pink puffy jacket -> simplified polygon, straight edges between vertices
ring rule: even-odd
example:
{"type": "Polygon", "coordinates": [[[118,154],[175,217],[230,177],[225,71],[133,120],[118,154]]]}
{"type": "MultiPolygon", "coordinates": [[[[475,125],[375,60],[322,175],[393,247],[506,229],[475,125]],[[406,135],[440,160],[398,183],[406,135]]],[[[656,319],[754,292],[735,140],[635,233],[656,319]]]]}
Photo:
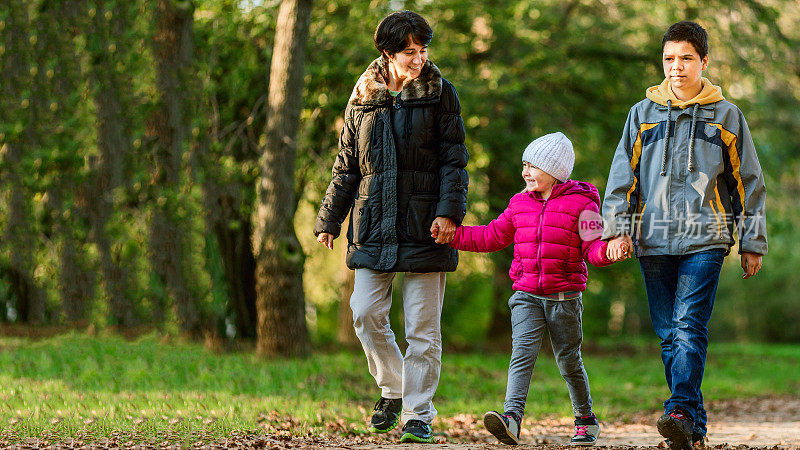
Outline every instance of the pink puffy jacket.
{"type": "MultiPolygon", "coordinates": [[[[543,200],[539,193],[523,192],[512,197],[506,210],[496,219],[484,226],[458,226],[454,239],[450,245],[456,249],[477,252],[493,252],[514,243],[514,256],[509,274],[513,282],[513,289],[541,295],[570,291],[585,291],[587,281],[587,268],[585,260],[598,267],[606,266],[613,262],[606,257],[607,242],[599,240],[600,232],[594,233],[595,239],[584,241],[579,234],[579,216],[585,211],[599,213],[599,196],[597,188],[591,183],[570,180],[553,186],[549,200],[543,200]]],[[[596,217],[599,225],[600,215],[586,213],[591,217],[596,217]]]]}

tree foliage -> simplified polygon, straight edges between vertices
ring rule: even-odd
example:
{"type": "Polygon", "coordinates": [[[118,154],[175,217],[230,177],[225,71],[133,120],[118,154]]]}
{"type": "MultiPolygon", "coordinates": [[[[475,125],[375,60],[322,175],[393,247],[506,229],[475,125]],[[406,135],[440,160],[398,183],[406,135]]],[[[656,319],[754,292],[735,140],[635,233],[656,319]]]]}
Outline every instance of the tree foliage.
{"type": "MultiPolygon", "coordinates": [[[[258,162],[268,136],[270,74],[280,1],[230,0],[81,0],[76,2],[11,0],[0,5],[0,300],[0,322],[110,326],[127,329],[153,325],[167,332],[234,338],[256,337],[256,261],[252,244],[257,180],[272,173],[258,162]]],[[[413,1],[315,1],[309,31],[293,168],[289,174],[293,195],[286,207],[303,247],[305,313],[316,340],[334,339],[341,284],[341,254],[329,255],[311,237],[313,214],[328,182],[345,105],[357,78],[377,53],[371,41],[375,25],[393,9],[414,9],[428,18],[435,32],[429,55],[459,91],[467,133],[470,182],[468,224],[487,223],[521,187],[519,161],[525,145],[539,135],[560,129],[574,141],[577,155],[573,178],[591,181],[603,191],[609,167],[629,107],[642,98],[644,89],[661,81],[660,40],[665,27],[676,20],[693,19],[705,26],[710,35],[710,65],[706,75],[746,114],[769,188],[768,215],[770,250],[760,275],[743,283],[735,257],[726,260],[711,333],[731,339],[800,340],[798,328],[781,325],[799,319],[794,295],[800,259],[793,250],[798,237],[795,199],[800,191],[797,135],[800,131],[799,4],[791,0],[683,1],[675,4],[617,0],[413,1]]],[[[450,275],[442,320],[446,342],[471,345],[507,330],[508,252],[486,257],[462,253],[459,270],[450,275]]],[[[584,314],[586,336],[648,333],[649,319],[637,263],[630,261],[604,269],[591,269],[584,314]]]]}

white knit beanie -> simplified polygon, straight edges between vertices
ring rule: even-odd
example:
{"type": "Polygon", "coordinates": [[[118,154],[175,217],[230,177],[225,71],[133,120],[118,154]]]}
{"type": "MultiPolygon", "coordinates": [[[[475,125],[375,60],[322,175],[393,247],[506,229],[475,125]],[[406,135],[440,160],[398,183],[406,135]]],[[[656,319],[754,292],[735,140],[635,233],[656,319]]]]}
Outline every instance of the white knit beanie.
{"type": "Polygon", "coordinates": [[[528,145],[524,151],[521,161],[525,161],[545,172],[562,182],[566,181],[569,177],[572,171],[574,165],[575,157],[571,141],[561,132],[556,132],[539,137],[528,145]]]}

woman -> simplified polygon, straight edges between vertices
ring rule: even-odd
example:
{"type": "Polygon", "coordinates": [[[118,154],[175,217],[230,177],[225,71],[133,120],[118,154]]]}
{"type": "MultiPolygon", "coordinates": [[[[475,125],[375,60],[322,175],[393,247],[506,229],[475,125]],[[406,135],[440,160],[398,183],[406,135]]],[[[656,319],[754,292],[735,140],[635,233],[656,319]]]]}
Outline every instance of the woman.
{"type": "Polygon", "coordinates": [[[340,232],[342,222],[349,212],[347,266],[355,271],[355,284],[351,302],[355,329],[367,358],[369,370],[381,390],[370,424],[371,432],[389,432],[401,418],[404,424],[400,442],[433,442],[431,423],[436,414],[432,401],[438,383],[441,364],[441,341],[440,320],[445,284],[445,272],[456,270],[458,253],[446,245],[465,215],[468,178],[465,168],[468,156],[464,141],[464,129],[457,92],[428,58],[427,50],[433,34],[425,19],[412,11],[401,11],[388,15],[376,28],[374,42],[380,56],[372,62],[357,82],[345,111],[345,120],[339,143],[340,150],[333,167],[333,177],[322,203],[314,229],[318,241],[330,249],[340,232]],[[407,354],[402,355],[389,324],[393,277],[403,271],[403,301],[407,354]]]}

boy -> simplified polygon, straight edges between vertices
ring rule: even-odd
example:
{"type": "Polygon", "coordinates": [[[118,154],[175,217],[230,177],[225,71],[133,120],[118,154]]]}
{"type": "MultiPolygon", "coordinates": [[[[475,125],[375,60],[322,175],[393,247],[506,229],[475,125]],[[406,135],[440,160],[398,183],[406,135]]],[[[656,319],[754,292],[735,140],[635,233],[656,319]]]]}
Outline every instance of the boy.
{"type": "Polygon", "coordinates": [[[609,239],[608,256],[613,259],[625,253],[623,245],[632,245],[632,233],[645,284],[652,324],[661,341],[661,355],[671,396],[664,403],[665,413],[657,422],[659,432],[673,449],[691,449],[694,444],[704,445],[707,419],[701,391],[708,339],[707,326],[712,310],[722,262],[734,243],[732,231],[737,230],[744,279],[759,272],[762,256],[767,253],[764,179],[747,124],[741,111],[723,97],[721,90],[701,75],[708,65],[707,32],[695,22],[681,21],[669,27],[662,39],[662,59],[665,81],[646,90],[646,98],[632,107],[612,163],[602,208],[605,223],[603,239],[609,239]]]}

